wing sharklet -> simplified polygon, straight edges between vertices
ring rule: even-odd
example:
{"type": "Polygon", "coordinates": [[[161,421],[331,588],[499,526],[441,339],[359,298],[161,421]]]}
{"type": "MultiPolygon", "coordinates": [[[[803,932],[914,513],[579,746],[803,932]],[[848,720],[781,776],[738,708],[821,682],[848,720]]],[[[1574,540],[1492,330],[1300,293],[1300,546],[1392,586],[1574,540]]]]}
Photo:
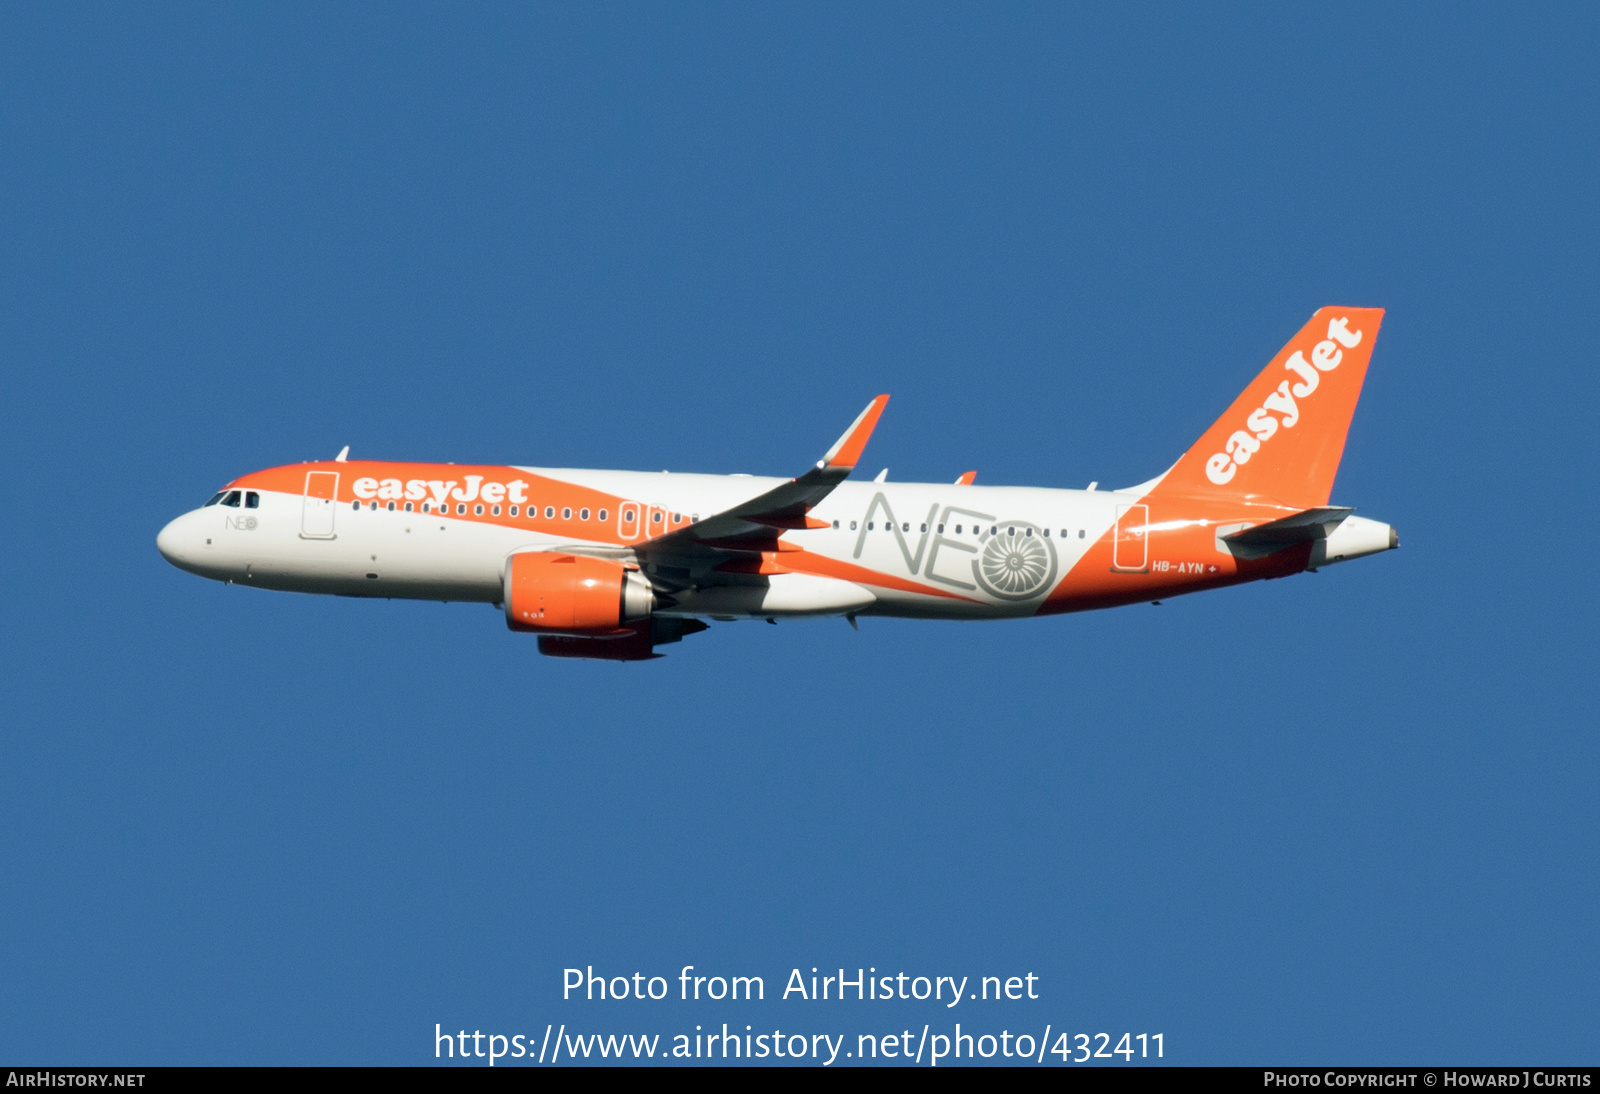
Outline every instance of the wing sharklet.
{"type": "Polygon", "coordinates": [[[707,551],[757,552],[774,550],[783,530],[828,527],[827,523],[806,515],[848,477],[882,414],[889,397],[881,394],[869,404],[815,466],[796,478],[722,512],[635,546],[638,553],[663,556],[681,553],[702,554],[707,551]]]}
{"type": "Polygon", "coordinates": [[[848,471],[856,465],[890,398],[889,394],[881,394],[870,402],[840,438],[828,450],[817,466],[819,468],[842,468],[848,471]]]}

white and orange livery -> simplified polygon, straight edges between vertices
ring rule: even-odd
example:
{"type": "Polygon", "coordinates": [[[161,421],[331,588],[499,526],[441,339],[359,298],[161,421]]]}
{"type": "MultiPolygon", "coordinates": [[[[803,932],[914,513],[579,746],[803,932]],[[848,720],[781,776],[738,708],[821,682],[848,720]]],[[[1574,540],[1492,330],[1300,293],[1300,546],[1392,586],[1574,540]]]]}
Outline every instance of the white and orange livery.
{"type": "Polygon", "coordinates": [[[355,596],[480,601],[502,606],[510,629],[539,634],[542,653],[635,661],[715,620],[875,615],[960,619],[1011,618],[1110,607],[1293,573],[1399,546],[1394,529],[1327,503],[1383,313],[1381,309],[1324,308],[1295,336],[1210,429],[1164,475],[1127,490],[1078,490],[977,486],[971,471],[949,485],[847,481],[889,399],[879,395],[813,468],[795,479],[545,468],[336,460],[282,466],[245,475],[161,530],[157,547],[172,564],[208,578],[265,588],[355,596]]]}

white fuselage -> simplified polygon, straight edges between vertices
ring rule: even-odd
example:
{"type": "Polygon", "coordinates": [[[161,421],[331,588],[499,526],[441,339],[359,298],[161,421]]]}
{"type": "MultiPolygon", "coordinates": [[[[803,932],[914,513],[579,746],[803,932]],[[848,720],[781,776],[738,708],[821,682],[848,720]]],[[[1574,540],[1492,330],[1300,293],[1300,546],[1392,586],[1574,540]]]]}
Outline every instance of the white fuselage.
{"type": "MultiPolygon", "coordinates": [[[[574,519],[556,530],[474,521],[385,501],[339,503],[333,508],[332,535],[302,535],[303,497],[261,490],[256,509],[211,505],[180,516],[164,529],[157,543],[170,561],[204,577],[271,589],[356,596],[499,602],[506,556],[528,550],[616,548],[611,529],[621,514],[609,513],[608,525],[574,519]]],[[[879,482],[845,482],[811,513],[827,527],[787,531],[783,538],[817,555],[957,595],[957,599],[879,585],[842,607],[884,614],[961,618],[1034,614],[1038,598],[1009,599],[987,593],[972,571],[974,561],[991,537],[1013,535],[1038,538],[1047,570],[1034,584],[1040,596],[1113,526],[1119,503],[1137,499],[1117,492],[879,482]]],[[[733,507],[786,481],[768,477],[527,468],[516,470],[638,500],[647,513],[659,515],[661,530],[733,507]]],[[[697,603],[688,597],[678,610],[661,614],[737,616],[804,613],[809,601],[828,613],[827,596],[800,596],[793,609],[771,599],[754,609],[717,589],[697,603]]]]}
{"type": "MultiPolygon", "coordinates": [[[[1210,505],[1187,510],[1141,505],[1148,486],[1123,491],[846,481],[809,512],[815,527],[783,531],[775,561],[795,568],[705,582],[678,574],[684,586],[657,615],[714,618],[764,618],[812,614],[869,614],[966,619],[1024,616],[1178,593],[1274,573],[1239,573],[1243,553],[1205,532],[1205,526],[1228,527],[1210,505]],[[1113,565],[1084,560],[1098,548],[1113,565]],[[1080,589],[1066,579],[1081,570],[1080,589]]],[[[561,550],[627,559],[638,543],[735,507],[788,481],[766,477],[507,467],[534,482],[525,509],[450,505],[422,512],[422,502],[397,498],[345,499],[324,503],[284,490],[252,489],[255,509],[214,503],[177,518],[162,531],[157,544],[172,563],[208,578],[272,589],[354,596],[500,602],[508,557],[519,552],[561,550]],[[558,488],[626,501],[546,505],[558,488]]],[[[1389,547],[1388,526],[1351,517],[1339,530],[1340,543],[1319,544],[1315,559],[1303,553],[1293,570],[1389,547]]]]}

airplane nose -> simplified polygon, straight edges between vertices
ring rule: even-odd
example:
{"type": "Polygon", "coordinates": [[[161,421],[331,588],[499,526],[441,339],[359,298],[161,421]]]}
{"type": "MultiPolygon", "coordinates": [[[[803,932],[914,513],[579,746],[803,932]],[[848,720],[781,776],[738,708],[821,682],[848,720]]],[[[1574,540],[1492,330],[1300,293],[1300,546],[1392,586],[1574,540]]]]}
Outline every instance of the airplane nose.
{"type": "Polygon", "coordinates": [[[186,538],[182,526],[185,522],[185,517],[179,517],[168,523],[157,536],[156,544],[159,552],[169,563],[182,568],[185,560],[184,546],[186,538]]]}

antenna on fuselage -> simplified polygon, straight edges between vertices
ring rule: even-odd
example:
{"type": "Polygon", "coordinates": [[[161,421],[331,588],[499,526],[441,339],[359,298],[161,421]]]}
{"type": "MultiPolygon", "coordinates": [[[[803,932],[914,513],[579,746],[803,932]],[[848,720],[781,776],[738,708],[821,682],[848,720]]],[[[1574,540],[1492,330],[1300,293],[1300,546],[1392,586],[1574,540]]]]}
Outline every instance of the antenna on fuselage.
{"type": "Polygon", "coordinates": [[[347,445],[341,449],[334,462],[347,462],[347,458],[351,447],[347,445]]]}

